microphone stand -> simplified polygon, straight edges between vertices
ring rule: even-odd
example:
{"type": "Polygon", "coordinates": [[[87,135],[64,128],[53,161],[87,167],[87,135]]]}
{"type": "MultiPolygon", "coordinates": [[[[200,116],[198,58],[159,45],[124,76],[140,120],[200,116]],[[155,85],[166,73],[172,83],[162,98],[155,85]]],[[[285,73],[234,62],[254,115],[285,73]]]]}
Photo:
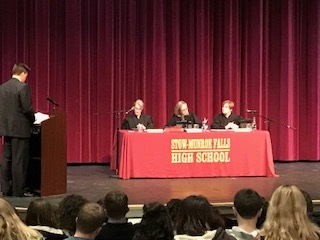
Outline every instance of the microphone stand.
{"type": "Polygon", "coordinates": [[[117,111],[108,112],[114,114],[115,114],[116,122],[116,134],[115,138],[116,146],[116,153],[115,170],[115,174],[114,174],[109,177],[115,178],[119,178],[119,174],[118,176],[119,170],[119,136],[120,132],[121,118],[121,113],[125,113],[128,111],[126,110],[115,110],[117,111]]]}
{"type": "Polygon", "coordinates": [[[256,116],[261,118],[265,120],[265,122],[267,125],[267,129],[270,133],[270,123],[274,123],[280,126],[282,126],[292,130],[296,131],[297,129],[287,124],[285,124],[283,123],[270,118],[259,114],[257,111],[252,111],[254,112],[251,112],[253,116],[253,118],[256,116]]]}

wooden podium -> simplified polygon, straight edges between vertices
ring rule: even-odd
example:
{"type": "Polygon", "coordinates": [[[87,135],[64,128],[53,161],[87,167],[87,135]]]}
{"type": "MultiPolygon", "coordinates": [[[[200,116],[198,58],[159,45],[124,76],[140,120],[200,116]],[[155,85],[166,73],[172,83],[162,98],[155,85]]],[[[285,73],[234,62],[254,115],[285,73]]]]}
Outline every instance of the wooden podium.
{"type": "Polygon", "coordinates": [[[40,190],[40,195],[42,196],[57,195],[66,193],[67,185],[67,169],[66,124],[66,116],[65,112],[55,112],[50,114],[50,119],[43,121],[39,126],[34,126],[30,144],[30,157],[29,168],[27,176],[27,187],[40,190]]]}

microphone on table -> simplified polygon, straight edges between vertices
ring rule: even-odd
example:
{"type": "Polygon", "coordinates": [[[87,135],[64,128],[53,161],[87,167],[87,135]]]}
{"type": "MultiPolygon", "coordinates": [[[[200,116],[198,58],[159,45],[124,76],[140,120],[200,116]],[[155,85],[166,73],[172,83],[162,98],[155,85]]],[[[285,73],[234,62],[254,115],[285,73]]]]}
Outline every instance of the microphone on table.
{"type": "Polygon", "coordinates": [[[49,97],[46,98],[47,100],[48,101],[54,105],[55,106],[59,106],[59,104],[49,97]]]}
{"type": "Polygon", "coordinates": [[[251,113],[257,113],[259,111],[251,109],[247,109],[246,112],[251,113]]]}
{"type": "Polygon", "coordinates": [[[134,110],[134,106],[132,106],[129,110],[125,112],[126,115],[132,111],[134,110]]]}

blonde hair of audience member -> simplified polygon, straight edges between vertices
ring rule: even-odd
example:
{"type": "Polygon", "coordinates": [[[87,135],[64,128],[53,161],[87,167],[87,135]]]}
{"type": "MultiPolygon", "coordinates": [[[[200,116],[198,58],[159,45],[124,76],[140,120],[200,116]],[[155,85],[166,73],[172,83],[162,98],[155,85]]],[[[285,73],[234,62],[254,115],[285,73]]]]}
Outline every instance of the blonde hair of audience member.
{"type": "Polygon", "coordinates": [[[182,101],[180,101],[175,105],[174,109],[174,113],[176,116],[180,116],[183,117],[189,115],[188,107],[186,102],[182,101]]]}
{"type": "Polygon", "coordinates": [[[269,203],[270,204],[267,212],[267,216],[261,232],[261,235],[265,237],[265,240],[294,240],[298,239],[305,240],[319,239],[320,232],[318,227],[313,223],[309,219],[307,215],[307,208],[305,199],[302,193],[296,186],[292,185],[284,185],[277,188],[272,195],[271,199],[269,203]]]}
{"type": "Polygon", "coordinates": [[[42,235],[38,232],[26,226],[15,212],[8,202],[1,198],[0,199],[0,239],[3,240],[40,240],[44,239],[42,235]]]}

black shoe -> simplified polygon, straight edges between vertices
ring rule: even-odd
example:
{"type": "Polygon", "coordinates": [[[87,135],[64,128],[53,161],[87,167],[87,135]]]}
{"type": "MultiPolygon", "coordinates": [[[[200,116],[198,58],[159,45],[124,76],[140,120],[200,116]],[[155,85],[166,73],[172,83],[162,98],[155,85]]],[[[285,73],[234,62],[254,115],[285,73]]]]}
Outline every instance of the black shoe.
{"type": "Polygon", "coordinates": [[[25,192],[24,194],[23,192],[23,197],[33,197],[36,195],[30,192],[25,192]]]}

